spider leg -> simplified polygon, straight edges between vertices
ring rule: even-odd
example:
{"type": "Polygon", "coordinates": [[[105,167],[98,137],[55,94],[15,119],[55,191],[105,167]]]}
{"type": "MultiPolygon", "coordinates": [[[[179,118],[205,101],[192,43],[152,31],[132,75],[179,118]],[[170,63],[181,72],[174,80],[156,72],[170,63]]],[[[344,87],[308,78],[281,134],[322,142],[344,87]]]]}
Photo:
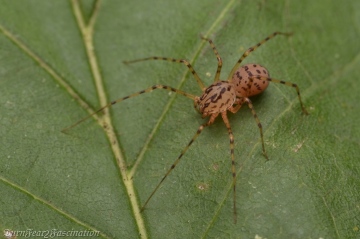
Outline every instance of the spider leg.
{"type": "Polygon", "coordinates": [[[237,62],[231,71],[228,77],[229,81],[230,80],[235,72],[240,66],[241,62],[252,52],[265,43],[269,40],[276,36],[277,35],[282,35],[289,36],[293,34],[291,33],[286,33],[278,32],[274,32],[274,33],[270,35],[255,45],[251,47],[243,53],[243,54],[237,62]]]}
{"type": "Polygon", "coordinates": [[[241,107],[244,102],[244,98],[242,97],[240,98],[236,98],[236,102],[233,104],[236,104],[235,108],[234,106],[231,106],[228,110],[233,113],[235,114],[241,107]]]}
{"type": "Polygon", "coordinates": [[[207,40],[212,48],[214,53],[215,53],[216,57],[217,57],[218,65],[216,73],[214,80],[214,82],[216,82],[220,80],[220,74],[222,66],[222,59],[219,54],[212,40],[204,37],[202,36],[200,37],[204,40],[207,40]]]}
{"type": "Polygon", "coordinates": [[[262,126],[260,121],[253,107],[253,105],[250,99],[249,98],[245,98],[245,102],[247,103],[256,122],[259,129],[261,138],[263,153],[266,159],[269,160],[269,159],[266,152],[264,143],[263,134],[262,126]]]}
{"type": "Polygon", "coordinates": [[[143,211],[150,200],[155,193],[159,188],[162,183],[172,171],[176,166],[179,162],[182,157],[186,152],[191,145],[196,139],[200,134],[204,128],[212,124],[215,119],[217,116],[217,114],[213,114],[215,115],[211,115],[210,121],[206,123],[201,125],[198,129],[196,133],[187,145],[182,151],[178,157],[172,165],[168,170],[164,176],[153,191],[144,204],[141,208],[141,212],[143,211]]]}
{"type": "Polygon", "coordinates": [[[221,115],[226,126],[228,130],[230,141],[230,145],[231,161],[232,165],[231,166],[233,181],[233,203],[234,221],[235,225],[237,221],[236,202],[236,172],[234,154],[234,138],[230,124],[226,114],[226,111],[225,111],[221,113],[221,115]]]}
{"type": "Polygon", "coordinates": [[[268,81],[276,83],[284,84],[284,85],[292,87],[296,89],[298,98],[300,103],[300,104],[303,114],[307,115],[309,114],[303,104],[302,101],[299,88],[297,85],[297,84],[280,80],[279,80],[272,78],[260,76],[256,76],[248,78],[251,79],[256,79],[264,81],[268,81]]]}
{"type": "Polygon", "coordinates": [[[193,75],[201,89],[202,90],[204,90],[206,88],[202,81],[194,69],[188,61],[184,59],[177,59],[165,57],[152,56],[154,57],[150,57],[144,58],[128,61],[123,61],[124,64],[130,64],[143,61],[152,60],[161,60],[178,63],[181,63],[187,66],[193,75]]]}
{"type": "Polygon", "coordinates": [[[127,99],[135,97],[141,94],[150,92],[157,89],[163,89],[174,92],[178,94],[182,95],[194,100],[196,96],[193,95],[177,89],[173,88],[169,86],[163,85],[155,85],[153,86],[148,88],[124,97],[120,98],[116,100],[112,101],[106,105],[97,110],[93,113],[82,119],[72,125],[68,127],[63,129],[62,132],[65,132],[74,127],[93,116],[94,115],[100,112],[106,108],[111,106],[115,104],[123,101],[127,99]]]}

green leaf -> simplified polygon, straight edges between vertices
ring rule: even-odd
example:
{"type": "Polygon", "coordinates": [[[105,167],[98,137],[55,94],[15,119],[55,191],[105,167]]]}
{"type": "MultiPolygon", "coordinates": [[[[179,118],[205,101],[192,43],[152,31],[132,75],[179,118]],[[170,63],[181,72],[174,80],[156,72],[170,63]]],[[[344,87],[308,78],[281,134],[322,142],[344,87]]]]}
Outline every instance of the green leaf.
{"type": "MultiPolygon", "coordinates": [[[[101,238],[354,238],[360,237],[360,129],[358,122],[360,111],[358,101],[360,66],[360,5],[358,1],[339,2],[330,0],[312,1],[178,1],[30,1],[1,1],[0,16],[0,173],[0,229],[36,233],[53,229],[52,233],[67,233],[99,231],[101,238]],[[140,208],[196,132],[204,121],[194,109],[190,99],[161,90],[135,97],[113,106],[107,114],[92,118],[63,133],[61,131],[110,101],[158,84],[168,85],[196,95],[202,92],[185,65],[161,61],[150,61],[127,65],[121,62],[151,56],[162,56],[189,60],[207,86],[212,83],[217,64],[212,48],[198,36],[205,35],[213,40],[223,60],[221,79],[225,80],[232,67],[246,49],[256,44],[274,31],[293,32],[291,37],[277,36],[249,55],[243,63],[258,63],[266,67],[274,78],[298,84],[304,103],[311,115],[302,116],[295,89],[279,84],[271,84],[265,93],[251,100],[263,126],[265,144],[270,160],[266,161],[262,154],[259,131],[247,105],[235,114],[228,113],[235,139],[237,224],[233,223],[233,196],[228,132],[220,117],[212,126],[205,128],[141,213],[140,208]]],[[[81,237],[72,233],[71,238],[81,237]]]]}

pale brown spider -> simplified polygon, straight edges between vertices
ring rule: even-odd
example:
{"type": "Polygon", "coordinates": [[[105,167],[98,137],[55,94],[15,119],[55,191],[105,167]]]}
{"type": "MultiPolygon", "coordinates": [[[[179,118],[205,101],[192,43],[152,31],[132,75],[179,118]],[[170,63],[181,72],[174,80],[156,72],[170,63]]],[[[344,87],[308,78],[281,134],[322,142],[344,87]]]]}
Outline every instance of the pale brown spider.
{"type": "Polygon", "coordinates": [[[296,84],[275,79],[270,77],[266,68],[258,64],[247,64],[240,67],[241,62],[252,52],[269,40],[277,35],[283,35],[288,36],[292,33],[275,32],[247,50],[246,50],[232,69],[226,81],[219,80],[222,66],[222,60],[212,40],[205,38],[210,44],[218,60],[218,65],[214,81],[215,82],[206,88],[202,81],[189,62],[183,59],[176,59],[164,57],[151,57],[130,61],[125,61],[126,64],[149,60],[162,60],[185,64],[189,69],[193,75],[201,89],[202,93],[200,97],[185,92],[165,85],[155,85],[146,89],[118,99],[111,102],[85,118],[66,128],[62,131],[67,131],[106,108],[125,100],[157,89],[164,89],[187,97],[193,100],[195,109],[201,114],[203,118],[210,116],[210,119],[199,127],[196,133],[171,166],[143,205],[141,210],[142,212],[161,184],[177,165],[182,157],[204,128],[214,123],[215,118],[221,115],[229,134],[230,142],[230,149],[232,165],[231,167],[233,182],[233,196],[234,222],[236,223],[237,214],[236,211],[236,172],[234,154],[234,136],[227,116],[227,112],[236,113],[245,102],[248,105],[256,122],[260,132],[263,155],[268,159],[264,144],[262,126],[249,97],[262,93],[267,87],[270,82],[280,83],[292,87],[296,89],[301,108],[304,114],[308,114],[302,102],[299,88],[296,84]]]}

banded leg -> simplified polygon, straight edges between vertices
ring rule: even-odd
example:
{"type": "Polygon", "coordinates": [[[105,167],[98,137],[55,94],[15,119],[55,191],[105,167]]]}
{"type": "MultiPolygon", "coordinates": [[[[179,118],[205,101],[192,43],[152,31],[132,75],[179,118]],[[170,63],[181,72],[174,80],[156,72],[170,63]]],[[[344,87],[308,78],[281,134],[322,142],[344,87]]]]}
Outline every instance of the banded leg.
{"type": "Polygon", "coordinates": [[[264,143],[263,134],[262,126],[260,121],[253,107],[253,105],[250,99],[249,98],[245,98],[245,102],[247,103],[256,122],[259,129],[261,138],[263,153],[266,159],[269,160],[269,159],[266,152],[264,143]]]}
{"type": "Polygon", "coordinates": [[[234,153],[234,138],[231,127],[225,111],[225,112],[222,112],[221,115],[226,126],[228,130],[230,140],[230,144],[231,162],[231,166],[233,181],[233,203],[234,221],[235,225],[237,221],[236,200],[236,171],[234,153]]]}
{"type": "Polygon", "coordinates": [[[185,148],[182,151],[179,156],[168,170],[164,176],[153,191],[146,201],[142,207],[140,211],[141,212],[143,211],[150,200],[155,193],[159,188],[162,183],[172,171],[176,166],[179,162],[182,157],[186,152],[191,145],[196,139],[199,136],[203,129],[211,124],[213,120],[209,119],[211,120],[207,123],[201,125],[198,129],[196,133],[185,148]]]}
{"type": "Polygon", "coordinates": [[[162,57],[153,56],[153,57],[142,58],[140,59],[129,61],[123,61],[124,64],[130,64],[143,61],[152,60],[161,60],[178,63],[181,63],[187,66],[193,75],[201,89],[202,90],[204,90],[206,88],[205,86],[198,75],[194,69],[188,61],[184,59],[176,59],[172,58],[162,57]]]}
{"type": "Polygon", "coordinates": [[[287,86],[290,86],[296,89],[298,98],[299,100],[302,111],[303,114],[307,115],[309,114],[303,104],[302,101],[299,88],[297,85],[297,84],[280,80],[279,80],[272,78],[260,76],[255,76],[253,77],[248,78],[251,79],[256,79],[260,80],[265,81],[265,80],[271,82],[283,84],[287,86]]]}
{"type": "Polygon", "coordinates": [[[291,33],[286,33],[278,32],[274,32],[274,33],[270,35],[255,45],[251,47],[243,53],[243,54],[237,62],[231,71],[228,77],[228,80],[230,80],[235,72],[240,66],[241,62],[252,52],[254,51],[259,47],[277,35],[282,35],[289,36],[293,34],[291,33]]]}
{"type": "Polygon", "coordinates": [[[83,122],[91,117],[96,114],[100,112],[106,108],[111,106],[115,104],[123,101],[127,99],[135,97],[141,94],[150,92],[157,89],[163,89],[174,92],[178,94],[182,95],[194,100],[196,96],[192,95],[180,90],[164,85],[155,85],[153,86],[148,88],[124,97],[120,98],[116,100],[112,101],[106,105],[97,110],[93,113],[82,119],[72,125],[68,127],[63,129],[62,132],[65,132],[69,130],[83,122]]]}
{"type": "Polygon", "coordinates": [[[212,40],[204,37],[202,36],[200,37],[204,40],[207,40],[210,44],[211,48],[212,47],[214,54],[215,52],[216,58],[217,56],[218,65],[216,73],[214,80],[214,82],[219,81],[220,79],[220,74],[222,66],[222,60],[212,40]]]}

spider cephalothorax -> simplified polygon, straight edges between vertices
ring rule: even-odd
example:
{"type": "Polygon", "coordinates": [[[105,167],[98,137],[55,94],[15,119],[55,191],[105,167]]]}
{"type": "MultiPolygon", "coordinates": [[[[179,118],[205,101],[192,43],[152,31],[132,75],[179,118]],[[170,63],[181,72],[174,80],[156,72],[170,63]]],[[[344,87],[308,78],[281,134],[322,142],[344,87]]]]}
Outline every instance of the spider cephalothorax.
{"type": "Polygon", "coordinates": [[[194,102],[195,106],[202,115],[204,117],[209,116],[207,115],[223,112],[227,110],[232,107],[236,100],[236,93],[235,89],[232,84],[226,81],[218,81],[206,88],[201,97],[196,97],[194,102]]]}

